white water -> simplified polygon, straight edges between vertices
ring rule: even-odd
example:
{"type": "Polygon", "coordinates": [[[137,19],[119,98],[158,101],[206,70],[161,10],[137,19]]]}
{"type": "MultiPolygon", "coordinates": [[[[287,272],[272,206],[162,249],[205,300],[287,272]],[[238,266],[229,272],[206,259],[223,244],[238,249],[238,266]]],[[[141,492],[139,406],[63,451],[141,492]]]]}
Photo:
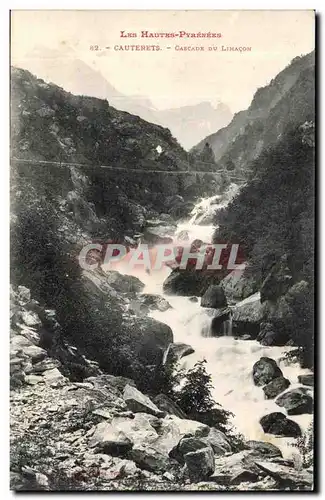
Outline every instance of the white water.
{"type": "MultiPolygon", "coordinates": [[[[275,411],[284,412],[273,400],[265,400],[262,388],[254,385],[252,377],[252,366],[264,355],[277,361],[283,372],[284,376],[290,380],[291,384],[290,388],[298,387],[297,376],[304,373],[309,373],[309,370],[303,370],[297,365],[288,366],[279,360],[290,347],[269,347],[263,346],[256,341],[238,340],[228,335],[221,337],[212,337],[202,336],[202,331],[208,332],[211,321],[208,310],[200,306],[200,299],[196,302],[191,302],[188,297],[172,296],[165,296],[173,308],[163,312],[155,311],[150,316],[169,325],[174,332],[174,341],[188,343],[195,349],[195,353],[182,359],[181,365],[190,369],[197,361],[205,359],[207,363],[206,368],[212,377],[214,399],[226,409],[234,413],[233,423],[238,431],[242,433],[247,439],[253,439],[271,442],[279,446],[286,457],[291,456],[295,449],[289,444],[295,441],[291,438],[280,438],[264,433],[259,421],[262,416],[275,411]]],[[[197,224],[204,215],[201,210],[213,211],[226,205],[235,194],[237,190],[233,185],[230,192],[221,198],[214,197],[201,201],[193,210],[191,219],[187,222],[179,225],[175,234],[176,239],[180,231],[187,230],[191,240],[198,238],[210,243],[214,227],[210,225],[204,226],[197,224]]],[[[160,271],[153,272],[149,275],[141,270],[133,272],[147,285],[142,293],[151,293],[164,296],[162,284],[171,271],[166,267],[160,271]]],[[[303,431],[312,420],[311,415],[289,416],[300,425],[303,431]]]]}

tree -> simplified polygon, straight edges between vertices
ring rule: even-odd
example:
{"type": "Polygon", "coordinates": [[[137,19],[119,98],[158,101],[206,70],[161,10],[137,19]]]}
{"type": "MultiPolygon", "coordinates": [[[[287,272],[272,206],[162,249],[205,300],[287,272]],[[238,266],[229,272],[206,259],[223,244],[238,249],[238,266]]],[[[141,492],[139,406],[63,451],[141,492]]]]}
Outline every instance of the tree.
{"type": "Polygon", "coordinates": [[[174,392],[174,398],[183,411],[192,419],[197,420],[210,426],[216,426],[221,430],[226,430],[225,426],[231,413],[224,409],[218,404],[214,400],[211,392],[213,388],[211,380],[211,375],[207,373],[205,365],[206,361],[197,362],[193,368],[186,372],[181,389],[174,392]]]}

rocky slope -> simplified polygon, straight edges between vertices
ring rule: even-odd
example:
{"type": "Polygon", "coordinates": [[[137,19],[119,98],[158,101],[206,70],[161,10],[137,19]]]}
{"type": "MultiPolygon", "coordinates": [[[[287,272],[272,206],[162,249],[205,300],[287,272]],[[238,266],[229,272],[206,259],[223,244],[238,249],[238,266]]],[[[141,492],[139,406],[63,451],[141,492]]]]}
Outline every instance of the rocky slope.
{"type": "Polygon", "coordinates": [[[217,164],[226,168],[233,169],[239,174],[250,175],[250,163],[280,139],[289,127],[293,127],[314,119],[315,82],[315,54],[313,52],[304,56],[296,58],[266,86],[257,90],[249,108],[236,114],[229,125],[204,139],[192,150],[196,152],[202,151],[206,143],[212,147],[217,164]]]}
{"type": "MultiPolygon", "coordinates": [[[[95,363],[80,355],[77,350],[63,341],[59,334],[60,327],[54,311],[46,309],[37,302],[25,286],[11,289],[11,345],[10,362],[11,384],[11,488],[17,491],[91,491],[95,490],[158,491],[209,490],[214,491],[245,490],[310,490],[312,486],[312,469],[305,465],[303,469],[291,460],[284,460],[277,446],[257,441],[241,442],[241,447],[219,430],[188,418],[162,394],[153,401],[137,389],[132,379],[104,374],[95,363]]],[[[265,365],[259,371],[259,378],[264,374],[265,365]]]]}

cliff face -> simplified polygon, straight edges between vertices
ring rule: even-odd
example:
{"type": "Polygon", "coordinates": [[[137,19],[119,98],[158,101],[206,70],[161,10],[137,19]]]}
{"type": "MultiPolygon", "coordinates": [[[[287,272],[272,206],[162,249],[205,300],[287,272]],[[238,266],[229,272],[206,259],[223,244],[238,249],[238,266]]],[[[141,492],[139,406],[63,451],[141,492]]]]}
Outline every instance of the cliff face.
{"type": "Polygon", "coordinates": [[[193,152],[202,151],[206,143],[212,147],[217,164],[226,166],[230,159],[234,165],[237,172],[248,176],[249,163],[257,158],[263,151],[277,142],[283,135],[287,129],[314,119],[314,82],[315,60],[314,52],[305,56],[296,58],[266,86],[257,90],[249,108],[236,114],[228,126],[209,136],[193,148],[193,152]]]}

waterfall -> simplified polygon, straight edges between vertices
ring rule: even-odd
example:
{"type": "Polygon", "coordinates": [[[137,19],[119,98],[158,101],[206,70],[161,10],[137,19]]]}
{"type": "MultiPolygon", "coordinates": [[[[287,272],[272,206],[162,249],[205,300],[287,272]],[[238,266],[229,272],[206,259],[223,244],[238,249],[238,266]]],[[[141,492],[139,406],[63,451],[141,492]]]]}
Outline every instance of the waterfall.
{"type": "MultiPolygon", "coordinates": [[[[134,274],[142,280],[145,285],[144,293],[158,294],[165,297],[173,308],[163,312],[156,310],[149,315],[157,320],[169,325],[173,331],[174,341],[190,344],[196,352],[181,359],[181,367],[189,369],[198,361],[205,359],[207,372],[211,374],[213,387],[212,395],[215,401],[234,414],[232,423],[246,438],[271,442],[280,447],[285,458],[291,456],[294,449],[290,444],[294,443],[294,438],[282,438],[264,433],[259,423],[260,418],[269,413],[283,411],[274,401],[265,399],[263,389],[254,385],[252,377],[252,366],[263,356],[270,357],[278,363],[283,372],[283,376],[290,380],[292,389],[301,385],[297,383],[297,376],[310,371],[306,369],[302,369],[297,365],[287,365],[283,358],[284,353],[290,351],[292,347],[264,346],[253,340],[245,340],[237,339],[232,336],[232,315],[222,325],[223,336],[212,336],[211,323],[213,316],[213,310],[201,307],[200,299],[196,302],[191,301],[188,297],[164,295],[163,290],[163,282],[171,271],[167,266],[159,271],[152,271],[150,275],[140,270],[135,270],[134,274]]],[[[226,205],[238,191],[238,186],[233,185],[222,197],[213,197],[200,201],[193,210],[189,221],[179,224],[175,233],[175,240],[180,232],[186,230],[189,235],[189,240],[201,239],[208,243],[211,239],[214,229],[212,224],[203,225],[196,223],[203,220],[202,210],[210,213],[226,205]]],[[[302,429],[306,429],[312,419],[312,415],[289,416],[298,423],[302,429]]]]}

